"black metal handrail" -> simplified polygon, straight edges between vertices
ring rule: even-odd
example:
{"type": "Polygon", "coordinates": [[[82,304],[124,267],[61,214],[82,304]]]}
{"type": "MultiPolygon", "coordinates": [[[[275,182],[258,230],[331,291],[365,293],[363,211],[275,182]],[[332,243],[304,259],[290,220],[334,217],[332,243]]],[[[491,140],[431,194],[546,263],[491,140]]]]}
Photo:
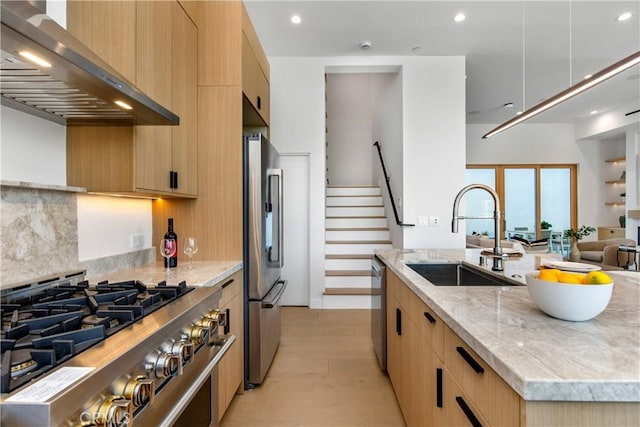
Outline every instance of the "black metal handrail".
{"type": "Polygon", "coordinates": [[[390,178],[387,173],[382,154],[380,145],[377,140],[373,145],[377,148],[386,184],[391,202],[392,207],[395,218],[396,224],[400,226],[415,226],[415,224],[407,224],[400,221],[394,199],[392,191],[390,184],[390,178]]]}

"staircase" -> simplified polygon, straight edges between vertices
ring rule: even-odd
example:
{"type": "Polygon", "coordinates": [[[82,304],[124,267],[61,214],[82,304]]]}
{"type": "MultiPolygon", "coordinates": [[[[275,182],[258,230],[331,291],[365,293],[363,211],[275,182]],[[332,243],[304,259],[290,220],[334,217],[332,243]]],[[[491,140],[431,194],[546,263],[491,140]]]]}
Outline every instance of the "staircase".
{"type": "Polygon", "coordinates": [[[323,308],[371,308],[371,261],[375,248],[392,248],[381,195],[379,187],[361,186],[327,186],[326,207],[325,253],[325,290],[323,296],[323,308]]]}

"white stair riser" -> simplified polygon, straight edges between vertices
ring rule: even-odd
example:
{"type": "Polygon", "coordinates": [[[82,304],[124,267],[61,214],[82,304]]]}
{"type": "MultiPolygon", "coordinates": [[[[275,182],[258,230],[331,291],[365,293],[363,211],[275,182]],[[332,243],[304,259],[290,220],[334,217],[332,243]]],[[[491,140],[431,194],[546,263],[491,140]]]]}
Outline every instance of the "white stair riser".
{"type": "Polygon", "coordinates": [[[371,270],[371,259],[325,259],[325,270],[371,270]]]}
{"type": "Polygon", "coordinates": [[[325,276],[325,287],[330,288],[371,288],[371,276],[325,276]]]}
{"type": "Polygon", "coordinates": [[[373,254],[375,249],[391,249],[393,245],[389,244],[325,244],[325,254],[345,254],[373,254]]]}
{"type": "Polygon", "coordinates": [[[377,196],[381,195],[379,187],[340,187],[338,188],[326,188],[326,196],[354,195],[368,195],[377,196]]]}
{"type": "Polygon", "coordinates": [[[342,230],[338,231],[325,231],[325,241],[347,240],[351,241],[374,240],[390,240],[390,235],[388,230],[381,230],[377,231],[373,230],[342,230]]]}
{"type": "Polygon", "coordinates": [[[373,205],[383,205],[382,197],[327,197],[326,202],[326,206],[350,206],[373,205]]]}
{"type": "Polygon", "coordinates": [[[327,218],[325,224],[327,228],[374,228],[387,227],[387,222],[385,218],[327,218]]]}
{"type": "Polygon", "coordinates": [[[323,295],[323,309],[371,309],[371,296],[367,295],[323,295]]]}
{"type": "Polygon", "coordinates": [[[385,216],[384,207],[326,207],[326,217],[341,216],[385,216]]]}

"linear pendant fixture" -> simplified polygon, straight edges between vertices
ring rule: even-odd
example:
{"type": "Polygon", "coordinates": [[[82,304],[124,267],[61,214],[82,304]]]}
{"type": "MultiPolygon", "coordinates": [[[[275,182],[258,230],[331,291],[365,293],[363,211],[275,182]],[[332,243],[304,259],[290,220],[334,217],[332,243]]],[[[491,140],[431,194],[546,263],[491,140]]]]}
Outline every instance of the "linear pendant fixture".
{"type": "Polygon", "coordinates": [[[529,119],[547,110],[556,105],[561,103],[622,72],[636,65],[640,64],[640,51],[639,51],[613,64],[594,74],[590,78],[585,79],[563,91],[549,98],[507,121],[482,136],[482,139],[486,139],[529,119]]]}

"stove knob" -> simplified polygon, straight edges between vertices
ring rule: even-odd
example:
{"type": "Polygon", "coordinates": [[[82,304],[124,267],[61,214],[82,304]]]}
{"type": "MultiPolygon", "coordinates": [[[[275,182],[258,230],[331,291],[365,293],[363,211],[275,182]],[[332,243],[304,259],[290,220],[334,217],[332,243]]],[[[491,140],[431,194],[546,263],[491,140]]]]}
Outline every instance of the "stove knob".
{"type": "Polygon", "coordinates": [[[124,378],[116,382],[112,388],[114,392],[123,396],[131,401],[133,408],[137,408],[146,404],[152,405],[155,397],[155,381],[142,375],[139,375],[128,379],[124,378]]]}
{"type": "Polygon", "coordinates": [[[181,334],[180,341],[171,340],[163,345],[162,349],[169,353],[176,354],[180,353],[182,360],[185,365],[189,363],[192,359],[195,351],[193,342],[189,338],[188,334],[181,334]]]}
{"type": "Polygon", "coordinates": [[[189,340],[190,340],[196,345],[206,344],[210,330],[206,327],[198,324],[194,324],[184,328],[183,332],[187,335],[189,340]]]}
{"type": "Polygon", "coordinates": [[[196,324],[203,327],[207,332],[207,344],[211,345],[214,343],[217,333],[216,334],[217,328],[217,321],[212,319],[205,314],[201,319],[196,322],[196,324]]]}
{"type": "Polygon", "coordinates": [[[125,427],[133,425],[132,403],[123,396],[109,396],[98,403],[92,408],[93,414],[93,425],[97,426],[114,427],[125,427]]]}
{"type": "Polygon", "coordinates": [[[218,309],[212,309],[204,315],[216,321],[218,326],[223,326],[223,328],[226,324],[226,314],[218,309]]]}
{"type": "Polygon", "coordinates": [[[146,372],[158,378],[165,378],[178,375],[182,375],[183,367],[182,354],[156,350],[155,352],[145,358],[145,368],[146,372]]]}

